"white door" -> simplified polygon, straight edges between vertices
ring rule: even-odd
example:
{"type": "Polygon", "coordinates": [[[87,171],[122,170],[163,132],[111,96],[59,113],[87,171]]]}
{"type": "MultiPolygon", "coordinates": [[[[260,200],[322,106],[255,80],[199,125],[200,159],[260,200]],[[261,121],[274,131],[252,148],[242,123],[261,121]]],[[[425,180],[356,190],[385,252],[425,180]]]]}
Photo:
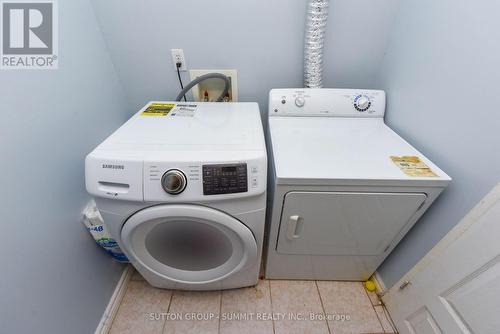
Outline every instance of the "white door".
{"type": "Polygon", "coordinates": [[[500,183],[406,275],[400,282],[390,289],[383,299],[400,333],[427,334],[444,333],[449,334],[461,333],[500,334],[500,183]]]}
{"type": "Polygon", "coordinates": [[[211,283],[224,279],[257,261],[258,247],[252,232],[240,221],[220,211],[199,205],[160,205],[141,210],[130,217],[125,223],[122,229],[121,235],[124,248],[132,263],[138,263],[153,274],[164,279],[179,283],[195,285],[211,283]]]}

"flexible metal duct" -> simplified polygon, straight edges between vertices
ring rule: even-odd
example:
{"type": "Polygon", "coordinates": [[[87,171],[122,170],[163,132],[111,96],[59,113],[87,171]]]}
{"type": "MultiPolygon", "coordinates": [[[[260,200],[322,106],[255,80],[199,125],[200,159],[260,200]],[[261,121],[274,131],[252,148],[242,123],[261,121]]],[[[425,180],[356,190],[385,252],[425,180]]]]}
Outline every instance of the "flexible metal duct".
{"type": "Polygon", "coordinates": [[[321,88],[322,86],[323,49],[324,45],[324,39],[328,15],[329,0],[309,0],[307,8],[307,15],[305,33],[304,60],[304,83],[305,87],[314,88],[321,88]]]}

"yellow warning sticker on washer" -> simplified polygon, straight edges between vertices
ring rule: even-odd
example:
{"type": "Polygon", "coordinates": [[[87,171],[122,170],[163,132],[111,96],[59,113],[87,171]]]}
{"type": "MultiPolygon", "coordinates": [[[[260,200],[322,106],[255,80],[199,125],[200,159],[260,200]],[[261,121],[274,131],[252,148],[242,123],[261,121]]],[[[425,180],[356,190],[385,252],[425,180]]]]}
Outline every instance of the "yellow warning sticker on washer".
{"type": "Polygon", "coordinates": [[[402,157],[394,156],[390,156],[391,159],[400,169],[403,172],[407,175],[413,177],[437,177],[438,175],[433,172],[423,161],[421,161],[419,157],[415,156],[400,156],[402,157]]]}
{"type": "Polygon", "coordinates": [[[176,107],[176,104],[172,103],[151,103],[141,114],[141,116],[167,116],[170,112],[172,109],[176,107]]]}

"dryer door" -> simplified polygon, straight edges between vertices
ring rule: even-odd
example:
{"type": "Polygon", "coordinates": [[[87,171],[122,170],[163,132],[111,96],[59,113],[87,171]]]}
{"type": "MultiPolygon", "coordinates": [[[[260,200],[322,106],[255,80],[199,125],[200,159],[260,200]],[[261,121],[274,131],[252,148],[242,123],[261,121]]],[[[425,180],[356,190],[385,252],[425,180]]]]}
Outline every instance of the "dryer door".
{"type": "Polygon", "coordinates": [[[222,212],[199,205],[159,205],[142,210],[133,215],[127,220],[122,229],[121,235],[124,246],[132,262],[136,262],[158,275],[175,282],[187,284],[202,284],[215,282],[223,279],[239,271],[251,263],[256,263],[258,250],[256,241],[251,231],[240,221],[222,212]]]}
{"type": "Polygon", "coordinates": [[[285,254],[359,256],[378,256],[386,252],[395,240],[399,239],[405,227],[422,205],[427,196],[422,193],[381,193],[359,192],[297,192],[286,193],[283,209],[277,247],[278,253],[285,254]]]}

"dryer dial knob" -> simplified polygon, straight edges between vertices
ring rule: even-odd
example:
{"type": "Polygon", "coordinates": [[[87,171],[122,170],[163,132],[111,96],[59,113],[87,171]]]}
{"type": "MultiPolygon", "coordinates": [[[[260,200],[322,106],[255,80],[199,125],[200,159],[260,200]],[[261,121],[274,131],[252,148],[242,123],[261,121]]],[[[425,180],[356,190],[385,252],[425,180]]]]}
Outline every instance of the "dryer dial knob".
{"type": "Polygon", "coordinates": [[[161,185],[165,192],[172,195],[176,195],[181,193],[185,190],[187,183],[187,179],[185,175],[182,171],[175,169],[171,169],[164,173],[161,180],[161,185]]]}
{"type": "Polygon", "coordinates": [[[369,98],[365,95],[358,95],[354,100],[354,106],[356,109],[357,110],[362,112],[368,110],[371,105],[371,102],[369,98]]]}
{"type": "Polygon", "coordinates": [[[300,96],[295,99],[295,103],[297,107],[303,107],[305,105],[305,101],[304,97],[303,97],[300,96]]]}

